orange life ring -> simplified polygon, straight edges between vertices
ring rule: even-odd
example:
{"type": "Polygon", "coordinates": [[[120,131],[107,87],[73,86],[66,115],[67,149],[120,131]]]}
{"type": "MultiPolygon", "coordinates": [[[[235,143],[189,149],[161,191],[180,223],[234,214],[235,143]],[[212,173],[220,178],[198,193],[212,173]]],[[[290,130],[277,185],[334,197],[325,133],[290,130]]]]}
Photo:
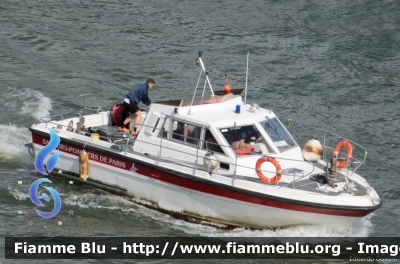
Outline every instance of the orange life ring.
{"type": "Polygon", "coordinates": [[[273,158],[271,157],[263,156],[258,159],[256,163],[256,172],[259,178],[264,182],[270,184],[277,184],[280,179],[282,175],[282,172],[280,164],[273,158]],[[266,161],[271,162],[276,168],[277,169],[277,173],[274,177],[270,178],[267,177],[263,175],[263,174],[261,171],[261,165],[266,161]]]}
{"type": "Polygon", "coordinates": [[[337,158],[342,147],[345,146],[347,147],[347,160],[340,162],[340,164],[338,160],[336,161],[336,165],[338,168],[342,168],[346,166],[352,157],[352,153],[353,151],[352,146],[349,140],[345,139],[340,142],[339,143],[334,150],[333,154],[334,155],[332,156],[337,158]]]}

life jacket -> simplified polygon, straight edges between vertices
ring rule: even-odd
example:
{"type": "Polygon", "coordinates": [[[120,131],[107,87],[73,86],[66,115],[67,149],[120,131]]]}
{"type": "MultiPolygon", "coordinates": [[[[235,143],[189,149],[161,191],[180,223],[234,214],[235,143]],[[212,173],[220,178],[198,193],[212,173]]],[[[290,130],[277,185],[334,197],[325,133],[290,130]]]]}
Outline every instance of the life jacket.
{"type": "Polygon", "coordinates": [[[248,147],[244,147],[246,148],[242,148],[240,149],[234,150],[234,153],[241,155],[245,155],[251,153],[252,151],[252,149],[248,147]]]}

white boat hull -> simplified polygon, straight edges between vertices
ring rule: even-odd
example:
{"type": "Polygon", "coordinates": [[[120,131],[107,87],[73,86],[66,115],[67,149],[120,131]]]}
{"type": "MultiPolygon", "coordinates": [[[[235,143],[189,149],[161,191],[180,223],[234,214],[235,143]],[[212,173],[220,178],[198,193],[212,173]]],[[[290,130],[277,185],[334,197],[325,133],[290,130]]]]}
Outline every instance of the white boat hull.
{"type": "MultiPolygon", "coordinates": [[[[335,226],[346,227],[374,210],[361,210],[357,214],[348,210],[334,209],[328,209],[292,204],[290,202],[269,200],[250,193],[243,192],[233,187],[211,185],[205,182],[178,176],[162,170],[153,165],[148,167],[123,160],[119,157],[114,157],[109,154],[98,154],[94,151],[90,151],[92,158],[89,162],[89,176],[86,183],[130,197],[133,201],[191,221],[219,226],[241,226],[253,228],[281,227],[304,224],[327,224],[335,226]],[[141,170],[146,172],[140,175],[141,170]]],[[[60,158],[53,173],[79,180],[79,155],[81,147],[61,142],[60,147],[60,158]]],[[[42,148],[44,144],[33,144],[36,152],[42,148]]],[[[41,136],[36,139],[36,142],[45,142],[41,136]]]]}

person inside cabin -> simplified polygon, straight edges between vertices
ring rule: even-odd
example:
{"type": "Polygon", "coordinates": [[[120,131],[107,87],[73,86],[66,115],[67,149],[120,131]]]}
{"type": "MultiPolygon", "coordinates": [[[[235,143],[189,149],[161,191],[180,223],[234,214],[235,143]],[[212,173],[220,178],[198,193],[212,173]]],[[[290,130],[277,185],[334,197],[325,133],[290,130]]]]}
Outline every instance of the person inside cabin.
{"type": "Polygon", "coordinates": [[[134,127],[132,133],[133,135],[137,135],[138,131],[137,132],[137,127],[139,124],[142,117],[142,114],[138,106],[139,103],[142,102],[149,108],[151,107],[151,101],[148,96],[148,90],[152,88],[155,84],[155,81],[150,78],[145,82],[147,83],[137,85],[128,93],[126,95],[124,100],[124,104],[130,115],[125,119],[122,126],[117,129],[120,131],[129,132],[130,121],[135,118],[134,127]]]}
{"type": "Polygon", "coordinates": [[[240,139],[238,141],[234,141],[231,145],[234,151],[239,154],[239,150],[242,151],[247,152],[251,152],[253,149],[254,147],[255,146],[247,143],[245,143],[245,139],[247,138],[247,134],[244,132],[243,131],[240,135],[240,139]]]}
{"type": "Polygon", "coordinates": [[[185,131],[184,127],[184,123],[176,121],[174,121],[173,125],[173,131],[172,138],[180,140],[183,140],[184,131],[185,131]]]}
{"type": "Polygon", "coordinates": [[[260,135],[258,131],[249,131],[247,139],[246,138],[245,142],[251,144],[251,145],[255,145],[256,141],[256,140],[260,138],[260,135]]]}

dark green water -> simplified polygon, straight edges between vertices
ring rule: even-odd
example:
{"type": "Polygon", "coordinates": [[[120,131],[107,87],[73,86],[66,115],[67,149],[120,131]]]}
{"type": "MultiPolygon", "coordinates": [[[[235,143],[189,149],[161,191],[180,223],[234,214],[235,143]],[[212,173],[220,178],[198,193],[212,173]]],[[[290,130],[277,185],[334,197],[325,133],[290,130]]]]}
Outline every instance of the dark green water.
{"type": "MultiPolygon", "coordinates": [[[[399,236],[400,194],[399,188],[400,118],[399,104],[400,96],[400,1],[134,1],[82,1],[78,0],[56,1],[25,1],[3,0],[0,4],[0,169],[0,235],[5,236],[399,236]],[[89,104],[107,109],[132,87],[150,77],[155,79],[156,85],[149,95],[153,100],[172,99],[191,96],[200,72],[195,62],[198,50],[203,50],[203,58],[210,73],[211,81],[215,89],[222,89],[224,82],[223,76],[227,72],[232,88],[245,87],[246,55],[250,51],[249,85],[248,100],[272,109],[282,118],[288,118],[330,130],[354,140],[368,149],[366,164],[359,171],[379,193],[383,200],[383,208],[345,230],[336,230],[329,227],[294,227],[281,230],[264,230],[254,231],[239,229],[228,231],[188,223],[142,207],[110,194],[86,186],[70,185],[65,181],[53,178],[52,186],[60,193],[63,203],[61,213],[49,220],[41,219],[34,211],[28,195],[28,187],[39,175],[23,145],[30,141],[29,126],[36,122],[38,117],[57,114],[65,116],[76,115],[83,105],[81,94],[90,93],[89,104]],[[57,221],[64,221],[62,226],[57,226],[57,221]]],[[[4,240],[0,240],[0,257],[4,257],[4,240]]],[[[98,263],[94,259],[86,263],[98,263]]]]}

